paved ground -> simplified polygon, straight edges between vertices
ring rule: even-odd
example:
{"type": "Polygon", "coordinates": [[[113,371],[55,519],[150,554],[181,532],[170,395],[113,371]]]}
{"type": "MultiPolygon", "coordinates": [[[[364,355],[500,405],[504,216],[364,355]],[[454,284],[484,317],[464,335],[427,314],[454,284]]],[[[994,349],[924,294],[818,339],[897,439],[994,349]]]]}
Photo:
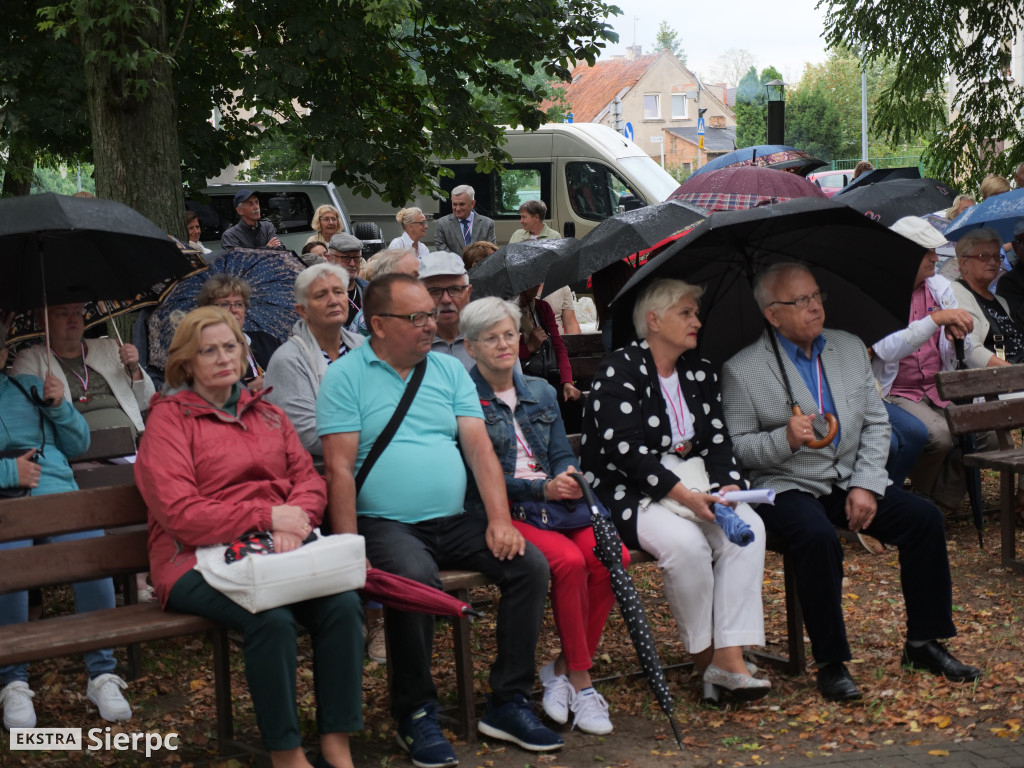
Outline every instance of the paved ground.
{"type": "Polygon", "coordinates": [[[1024,741],[1014,741],[996,738],[963,743],[931,744],[911,747],[903,746],[893,746],[853,753],[841,753],[826,757],[786,759],[783,764],[789,768],[810,768],[827,765],[833,768],[867,768],[876,766],[887,768],[918,768],[922,766],[942,766],[946,768],[1024,768],[1024,741]]]}

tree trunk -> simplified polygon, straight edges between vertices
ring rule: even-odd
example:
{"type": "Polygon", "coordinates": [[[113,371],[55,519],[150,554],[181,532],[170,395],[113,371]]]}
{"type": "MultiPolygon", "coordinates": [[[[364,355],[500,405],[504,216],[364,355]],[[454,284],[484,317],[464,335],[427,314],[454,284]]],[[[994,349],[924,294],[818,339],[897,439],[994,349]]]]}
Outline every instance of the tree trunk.
{"type": "MultiPolygon", "coordinates": [[[[141,12],[125,26],[81,25],[84,30],[81,39],[98,197],[120,201],[142,213],[163,229],[179,238],[184,238],[184,206],[173,77],[169,60],[163,56],[168,52],[167,25],[168,13],[167,0],[151,0],[158,13],[156,21],[144,17],[141,12]],[[139,61],[145,61],[145,45],[164,54],[154,62],[128,74],[118,70],[100,54],[120,53],[122,60],[132,54],[140,54],[139,61]],[[102,29],[118,29],[120,33],[114,46],[101,40],[102,29]]],[[[79,6],[79,21],[97,21],[114,14],[118,0],[82,0],[79,6]]]]}
{"type": "Polygon", "coordinates": [[[31,141],[23,141],[16,134],[11,136],[8,149],[8,156],[4,171],[4,178],[0,197],[20,196],[29,194],[33,176],[35,153],[35,148],[31,141]]]}

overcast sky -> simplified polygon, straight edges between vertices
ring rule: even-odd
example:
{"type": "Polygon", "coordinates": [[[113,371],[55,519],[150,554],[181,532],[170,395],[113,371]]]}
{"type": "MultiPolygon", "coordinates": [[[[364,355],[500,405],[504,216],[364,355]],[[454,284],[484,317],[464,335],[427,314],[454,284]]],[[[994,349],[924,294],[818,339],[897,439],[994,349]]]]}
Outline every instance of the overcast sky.
{"type": "Polygon", "coordinates": [[[619,43],[607,47],[605,56],[625,52],[625,45],[642,44],[644,53],[652,53],[659,24],[664,20],[677,31],[688,58],[687,66],[705,77],[713,70],[719,56],[729,48],[746,49],[753,54],[758,72],[771,64],[782,73],[787,83],[799,81],[805,62],[822,63],[825,57],[825,45],[822,39],[824,11],[815,8],[817,0],[780,0],[771,4],[760,0],[704,0],[700,2],[672,0],[613,0],[624,11],[621,16],[611,17],[610,22],[619,35],[619,43]]]}

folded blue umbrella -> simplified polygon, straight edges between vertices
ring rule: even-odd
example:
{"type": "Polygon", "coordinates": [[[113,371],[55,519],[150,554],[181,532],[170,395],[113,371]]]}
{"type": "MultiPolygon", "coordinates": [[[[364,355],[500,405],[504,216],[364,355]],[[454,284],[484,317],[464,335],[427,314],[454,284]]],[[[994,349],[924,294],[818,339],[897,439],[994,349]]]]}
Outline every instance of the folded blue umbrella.
{"type": "Polygon", "coordinates": [[[746,546],[755,540],[755,535],[748,525],[738,516],[733,508],[719,503],[713,503],[715,521],[723,530],[729,541],[742,547],[746,546]]]}

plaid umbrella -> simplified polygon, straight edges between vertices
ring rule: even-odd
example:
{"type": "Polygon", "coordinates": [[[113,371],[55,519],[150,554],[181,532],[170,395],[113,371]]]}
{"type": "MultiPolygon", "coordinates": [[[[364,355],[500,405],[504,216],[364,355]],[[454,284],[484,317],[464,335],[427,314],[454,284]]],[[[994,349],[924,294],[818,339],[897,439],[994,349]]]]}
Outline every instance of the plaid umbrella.
{"type": "Polygon", "coordinates": [[[681,200],[712,212],[742,210],[804,197],[826,198],[824,192],[815,184],[798,175],[759,166],[732,166],[719,170],[689,178],[670,196],[669,200],[681,200]]]}

